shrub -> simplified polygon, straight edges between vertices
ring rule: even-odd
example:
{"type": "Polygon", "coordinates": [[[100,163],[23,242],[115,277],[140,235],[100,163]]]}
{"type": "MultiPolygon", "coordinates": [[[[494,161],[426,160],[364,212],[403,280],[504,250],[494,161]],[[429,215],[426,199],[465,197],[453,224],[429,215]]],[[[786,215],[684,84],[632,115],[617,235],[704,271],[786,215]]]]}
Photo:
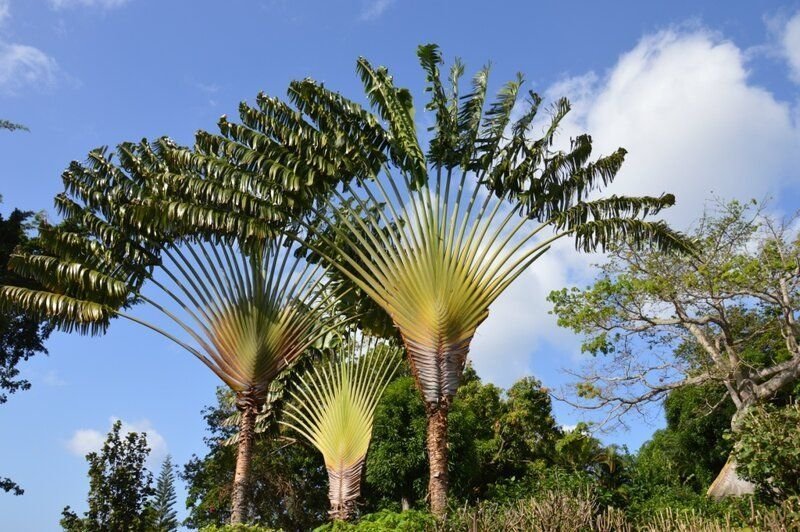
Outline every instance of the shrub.
{"type": "Polygon", "coordinates": [[[421,532],[434,529],[436,522],[433,516],[429,513],[413,510],[398,512],[385,510],[363,516],[355,523],[348,523],[340,521],[326,524],[316,528],[314,532],[387,532],[391,531],[408,532],[421,532]]]}
{"type": "Polygon", "coordinates": [[[768,499],[783,500],[789,497],[800,495],[800,405],[795,404],[780,408],[771,406],[755,408],[745,415],[738,432],[734,452],[737,462],[737,470],[742,477],[756,484],[761,495],[768,499]]]}
{"type": "Polygon", "coordinates": [[[238,524],[236,525],[212,525],[201,528],[199,532],[280,532],[282,530],[264,527],[257,525],[238,524]]]}
{"type": "Polygon", "coordinates": [[[800,530],[800,499],[790,500],[777,507],[751,507],[748,500],[739,500],[724,504],[702,506],[699,500],[682,508],[662,507],[637,515],[631,515],[616,507],[602,507],[591,493],[571,493],[563,491],[549,491],[535,498],[523,499],[504,504],[485,502],[455,510],[450,514],[446,523],[434,529],[438,532],[480,532],[486,530],[501,532],[571,532],[576,530],[598,532],[630,532],[641,531],[652,532],[691,531],[720,532],[732,530],[800,530]]]}

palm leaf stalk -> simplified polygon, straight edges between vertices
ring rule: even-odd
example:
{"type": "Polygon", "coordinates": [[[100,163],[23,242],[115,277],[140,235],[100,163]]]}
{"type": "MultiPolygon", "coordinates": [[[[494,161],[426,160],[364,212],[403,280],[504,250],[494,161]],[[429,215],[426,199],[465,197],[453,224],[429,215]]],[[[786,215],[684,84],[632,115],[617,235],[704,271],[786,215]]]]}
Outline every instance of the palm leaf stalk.
{"type": "Polygon", "coordinates": [[[217,241],[183,235],[171,239],[151,234],[152,226],[134,230],[126,219],[126,212],[144,203],[143,181],[137,179],[134,158],[127,159],[128,176],[97,151],[89,167],[74,164],[64,177],[68,190],[57,200],[65,219],[58,227],[42,226],[37,253],[16,252],[8,264],[20,277],[36,281],[42,288],[37,290],[18,286],[0,286],[0,306],[16,308],[47,319],[61,330],[95,334],[105,332],[111,317],[121,317],[158,333],[197,357],[236,393],[236,405],[241,413],[237,463],[234,476],[231,521],[240,523],[246,515],[246,493],[257,412],[263,404],[272,382],[296,362],[303,352],[337,325],[336,303],[340,290],[330,288],[324,266],[304,260],[291,240],[281,236],[261,240],[260,246],[251,241],[244,249],[234,240],[221,239],[217,241]],[[155,310],[160,320],[145,319],[142,306],[155,310]]]}
{"type": "MultiPolygon", "coordinates": [[[[688,242],[664,223],[642,220],[674,204],[674,196],[588,198],[592,194],[612,182],[624,159],[624,149],[590,163],[591,139],[586,134],[575,139],[567,152],[552,150],[553,138],[570,105],[563,99],[556,104],[541,138],[531,139],[531,127],[541,100],[532,93],[518,118],[512,120],[512,111],[521,107],[518,97],[522,77],[504,86],[495,102],[485,108],[487,69],[474,76],[472,92],[459,98],[458,79],[463,68],[458,62],[451,72],[452,87],[445,91],[439,78],[440,55],[436,46],[423,46],[419,53],[432,96],[428,109],[436,111],[436,121],[426,157],[417,138],[409,92],[395,87],[385,68],[374,69],[364,58],[357,63],[368,96],[387,126],[390,160],[379,179],[357,178],[332,195],[317,217],[334,230],[334,236],[319,235],[316,249],[388,313],[403,338],[415,380],[425,400],[428,419],[429,491],[432,512],[443,517],[447,502],[447,415],[461,378],[473,335],[488,315],[489,307],[507,287],[559,239],[572,238],[578,251],[595,251],[622,239],[667,250],[690,250],[688,242]],[[359,204],[361,216],[351,216],[353,203],[359,204]]],[[[299,108],[304,98],[317,99],[322,88],[308,80],[294,97],[299,108]]],[[[335,122],[336,116],[326,116],[326,122],[335,122]]]]}
{"type": "Polygon", "coordinates": [[[358,339],[352,337],[337,348],[336,358],[321,366],[314,366],[299,377],[284,410],[283,424],[289,426],[322,453],[329,478],[330,517],[336,520],[349,520],[354,516],[356,502],[360,495],[367,454],[372,435],[375,410],[385,389],[397,370],[402,360],[399,349],[387,343],[363,335],[358,339]]]}

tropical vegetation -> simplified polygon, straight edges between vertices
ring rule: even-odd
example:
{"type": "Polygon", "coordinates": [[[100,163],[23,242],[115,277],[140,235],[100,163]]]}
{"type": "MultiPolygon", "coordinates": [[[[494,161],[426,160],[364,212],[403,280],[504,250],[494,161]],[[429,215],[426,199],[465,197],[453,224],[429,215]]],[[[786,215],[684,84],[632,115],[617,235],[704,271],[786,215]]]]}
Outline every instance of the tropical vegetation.
{"type": "MultiPolygon", "coordinates": [[[[464,65],[456,59],[448,68],[436,44],[417,48],[433,123],[420,132],[411,90],[396,86],[388,70],[360,57],[355,68],[364,88],[364,106],[310,79],[290,83],[286,101],[262,94],[239,107],[239,122],[220,119],[218,133],[199,131],[191,148],[166,138],[92,150],[86,162],[73,162],[62,176],[64,191],[55,198],[59,222],[17,211],[0,221],[0,399],[27,386],[16,365],[41,351],[51,330],[103,335],[117,318],[133,322],[191,353],[221,380],[216,403],[205,410],[207,453],[191,459],[179,474],[187,487],[187,526],[204,530],[647,530],[793,527],[800,522],[798,395],[800,391],[800,245],[795,218],[777,219],[757,204],[721,203],[685,235],[655,217],[675,203],[674,195],[602,196],[623,166],[625,149],[597,156],[588,134],[558,139],[571,105],[563,98],[547,106],[536,92],[523,93],[522,74],[490,96],[488,67],[478,70],[463,88],[464,65]],[[589,287],[558,290],[548,297],[560,324],[584,336],[583,350],[593,356],[572,390],[549,390],[533,377],[523,377],[506,390],[482,381],[467,360],[474,340],[494,301],[562,239],[578,252],[603,254],[598,277],[589,287]],[[667,424],[636,452],[600,441],[599,430],[620,423],[662,401],[667,424]],[[552,399],[605,414],[601,422],[562,427],[555,422],[552,399]]],[[[146,434],[127,432],[117,420],[101,450],[88,454],[90,486],[86,513],[63,509],[64,530],[177,530],[175,468],[168,456],[154,486],[146,434]]],[[[0,488],[22,493],[10,479],[0,479],[0,488]]],[[[15,123],[0,122],[0,129],[23,129],[15,123]]]]}

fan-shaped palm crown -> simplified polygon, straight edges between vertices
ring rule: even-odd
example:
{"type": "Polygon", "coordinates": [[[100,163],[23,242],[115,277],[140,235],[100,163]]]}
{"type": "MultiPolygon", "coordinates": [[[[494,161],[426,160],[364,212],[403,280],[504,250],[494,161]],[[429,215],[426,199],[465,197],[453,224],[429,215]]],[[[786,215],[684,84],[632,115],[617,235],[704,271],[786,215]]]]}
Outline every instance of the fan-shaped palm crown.
{"type": "MultiPolygon", "coordinates": [[[[558,238],[572,237],[578,250],[595,250],[621,238],[664,249],[690,249],[684,238],[662,223],[641,220],[675,203],[672,195],[632,198],[615,196],[589,200],[590,194],[613,181],[625,155],[624,149],[590,163],[591,139],[586,135],[575,138],[568,152],[552,150],[554,135],[569,106],[565,99],[557,102],[540,138],[532,138],[540,98],[532,92],[526,104],[517,101],[522,77],[504,86],[494,104],[485,106],[487,68],[476,74],[470,94],[459,96],[459,79],[464,69],[457,61],[451,70],[449,91],[440,82],[439,67],[442,61],[436,46],[422,46],[419,53],[432,99],[426,108],[437,113],[426,157],[419,142],[409,92],[395,87],[386,68],[374,68],[362,58],[357,65],[369,99],[385,123],[389,160],[384,174],[372,180],[358,177],[330,198],[327,211],[318,213],[337,237],[327,239],[328,248],[338,248],[338,254],[319,250],[390,315],[406,344],[414,375],[428,406],[429,424],[428,444],[431,463],[431,502],[435,513],[443,513],[446,502],[446,417],[449,404],[457,389],[473,334],[488,314],[490,304],[558,238]],[[354,201],[365,216],[352,216],[354,201]]],[[[308,81],[295,87],[292,95],[300,109],[319,98],[322,87],[308,81]]],[[[321,130],[331,122],[346,122],[353,117],[346,113],[330,113],[316,123],[321,130]]]]}
{"type": "Polygon", "coordinates": [[[401,363],[400,349],[374,339],[362,337],[359,341],[351,338],[336,348],[338,360],[311,369],[300,377],[296,389],[290,393],[292,400],[287,403],[283,423],[293,428],[322,453],[329,476],[329,496],[331,503],[331,517],[344,520],[352,516],[356,500],[360,495],[360,485],[371,437],[375,410],[385,388],[401,363]]]}
{"type": "Polygon", "coordinates": [[[122,168],[114,165],[103,151],[92,152],[88,166],[74,163],[64,175],[66,190],[56,201],[65,219],[58,227],[41,227],[38,253],[15,253],[9,264],[20,276],[35,280],[42,289],[0,286],[0,302],[48,319],[62,329],[96,333],[104,331],[113,315],[123,317],[160,333],[196,356],[237,393],[237,404],[242,412],[240,447],[234,502],[239,504],[243,495],[255,416],[273,380],[318,339],[334,327],[336,295],[320,264],[310,264],[296,253],[296,244],[279,235],[258,240],[251,237],[243,248],[233,239],[210,240],[194,234],[198,228],[173,224],[166,231],[165,218],[144,216],[160,206],[146,172],[163,171],[154,152],[146,144],[120,146],[122,168]],[[136,304],[143,303],[160,313],[165,320],[146,320],[136,304]]]}

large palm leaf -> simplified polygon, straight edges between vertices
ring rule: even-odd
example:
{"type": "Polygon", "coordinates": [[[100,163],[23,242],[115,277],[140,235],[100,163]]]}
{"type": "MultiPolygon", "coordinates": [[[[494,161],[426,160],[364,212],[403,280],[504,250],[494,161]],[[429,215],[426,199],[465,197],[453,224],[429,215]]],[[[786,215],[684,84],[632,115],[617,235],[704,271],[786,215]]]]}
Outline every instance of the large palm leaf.
{"type": "Polygon", "coordinates": [[[319,367],[315,366],[301,376],[285,408],[283,423],[293,428],[322,453],[329,476],[329,497],[331,504],[331,516],[335,519],[348,520],[352,515],[358,498],[372,432],[375,410],[385,388],[400,365],[400,350],[384,342],[363,337],[359,340],[350,338],[337,348],[336,359],[319,367]]]}
{"type": "Polygon", "coordinates": [[[280,236],[249,240],[244,248],[234,239],[207,240],[191,234],[190,227],[177,224],[165,233],[163,219],[153,218],[151,223],[134,223],[130,213],[159,206],[157,198],[149,192],[144,158],[153,154],[147,145],[121,147],[122,167],[114,166],[103,152],[92,152],[89,165],[73,164],[64,177],[67,191],[57,199],[65,220],[57,227],[42,226],[37,253],[16,253],[9,265],[20,277],[32,279],[43,289],[35,290],[18,286],[0,286],[0,303],[46,318],[62,329],[91,333],[103,332],[114,315],[154,330],[193,354],[236,392],[241,416],[241,433],[234,496],[234,520],[240,520],[256,415],[273,380],[338,321],[334,307],[340,290],[331,288],[323,266],[305,261],[290,240],[280,236]],[[154,308],[163,320],[147,320],[141,306],[154,308]]]}

